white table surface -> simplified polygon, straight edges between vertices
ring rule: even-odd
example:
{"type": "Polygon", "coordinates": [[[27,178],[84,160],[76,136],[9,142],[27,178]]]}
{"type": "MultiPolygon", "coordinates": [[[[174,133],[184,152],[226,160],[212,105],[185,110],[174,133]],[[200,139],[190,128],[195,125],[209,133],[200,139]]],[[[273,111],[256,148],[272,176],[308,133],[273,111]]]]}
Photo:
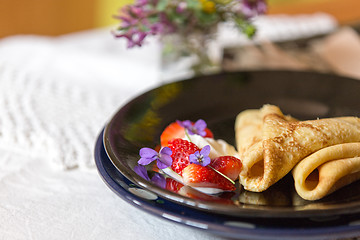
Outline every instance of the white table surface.
{"type": "MultiPolygon", "coordinates": [[[[0,217],[0,239],[162,239],[213,240],[221,238],[196,229],[173,223],[147,214],[125,202],[111,191],[104,183],[98,173],[94,164],[93,149],[97,135],[105,124],[122,105],[135,96],[159,84],[159,47],[153,42],[139,49],[127,50],[123,41],[115,40],[108,29],[99,29],[52,38],[37,36],[14,36],[0,40],[0,217]]],[[[319,29],[333,28],[332,22],[325,18],[325,24],[319,29]]],[[[288,27],[289,21],[283,20],[284,26],[288,27]]],[[[223,38],[227,41],[232,38],[223,38]]]]}

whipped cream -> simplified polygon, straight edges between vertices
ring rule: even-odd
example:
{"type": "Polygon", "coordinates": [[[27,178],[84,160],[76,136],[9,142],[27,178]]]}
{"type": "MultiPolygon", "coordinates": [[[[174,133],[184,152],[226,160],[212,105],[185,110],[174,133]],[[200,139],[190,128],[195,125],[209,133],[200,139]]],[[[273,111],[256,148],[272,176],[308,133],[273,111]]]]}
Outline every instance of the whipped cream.
{"type": "MultiPolygon", "coordinates": [[[[196,187],[188,186],[198,191],[206,194],[213,195],[218,194],[224,192],[224,190],[218,188],[208,187],[196,187]]],[[[183,180],[182,176],[181,176],[174,171],[169,167],[168,168],[162,169],[162,171],[173,179],[185,185],[186,185],[183,180]]]]}
{"type": "MultiPolygon", "coordinates": [[[[235,147],[229,144],[225,141],[221,139],[205,138],[199,135],[189,135],[189,137],[185,137],[182,139],[187,140],[192,142],[200,148],[202,148],[207,145],[209,145],[211,149],[209,155],[210,159],[214,159],[221,156],[233,156],[239,158],[239,154],[236,150],[235,147]]],[[[203,193],[212,195],[220,193],[224,191],[224,190],[216,188],[208,187],[191,187],[203,193]]],[[[184,184],[183,178],[169,167],[170,168],[162,169],[162,171],[172,178],[181,183],[184,184]]]]}
{"type": "MultiPolygon", "coordinates": [[[[200,148],[202,148],[207,145],[210,145],[211,148],[209,156],[212,160],[213,159],[220,156],[233,156],[239,158],[239,154],[236,150],[235,147],[229,144],[225,141],[221,139],[205,138],[199,135],[191,135],[189,136],[191,141],[192,142],[200,148]]],[[[185,140],[189,140],[188,137],[184,137],[185,140]]]]}

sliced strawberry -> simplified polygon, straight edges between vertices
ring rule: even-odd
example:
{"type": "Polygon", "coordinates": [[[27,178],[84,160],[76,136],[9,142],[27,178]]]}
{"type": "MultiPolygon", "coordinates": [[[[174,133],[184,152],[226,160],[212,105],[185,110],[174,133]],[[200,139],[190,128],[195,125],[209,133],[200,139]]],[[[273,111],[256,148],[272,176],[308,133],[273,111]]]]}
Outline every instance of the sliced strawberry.
{"type": "Polygon", "coordinates": [[[192,187],[213,188],[220,189],[226,191],[233,191],[235,190],[235,186],[227,179],[209,167],[203,166],[196,164],[191,164],[184,168],[182,175],[184,183],[184,184],[192,187]]]}
{"type": "Polygon", "coordinates": [[[193,143],[186,140],[181,139],[177,138],[178,139],[174,139],[170,140],[168,145],[171,150],[172,150],[172,154],[171,156],[173,161],[171,166],[172,170],[181,175],[182,175],[183,169],[189,165],[190,164],[189,159],[189,155],[195,153],[196,151],[200,151],[200,149],[193,143]]]}
{"type": "Polygon", "coordinates": [[[190,187],[184,185],[171,178],[167,178],[166,181],[166,189],[172,192],[180,194],[180,195],[188,197],[194,199],[200,200],[217,202],[225,204],[232,204],[233,202],[231,199],[234,193],[232,192],[224,192],[223,194],[215,196],[209,195],[198,191],[190,187]],[[227,194],[232,194],[230,195],[225,195],[227,194]]]}
{"type": "MultiPolygon", "coordinates": [[[[174,122],[170,124],[165,128],[160,137],[160,142],[162,147],[168,146],[168,142],[173,139],[178,138],[184,138],[185,136],[185,129],[181,126],[180,126],[178,122],[174,122]]],[[[204,137],[211,138],[213,138],[213,134],[210,129],[206,128],[205,130],[206,134],[204,137]]]]}
{"type": "Polygon", "coordinates": [[[171,178],[166,178],[166,189],[176,193],[178,193],[180,190],[184,185],[175,180],[171,178]]]}
{"type": "Polygon", "coordinates": [[[216,158],[211,161],[210,166],[222,173],[234,181],[239,177],[240,172],[242,168],[242,162],[238,158],[231,156],[221,156],[216,158]]]}
{"type": "Polygon", "coordinates": [[[190,198],[204,201],[208,201],[215,202],[223,204],[233,204],[233,202],[231,199],[232,195],[233,197],[234,192],[223,192],[220,194],[215,195],[209,194],[204,193],[193,188],[184,186],[184,187],[180,189],[179,194],[190,198]],[[232,194],[228,196],[226,196],[225,193],[230,194],[232,194]]]}
{"type": "Polygon", "coordinates": [[[203,137],[208,138],[213,138],[214,137],[212,131],[209,129],[207,128],[205,129],[206,135],[203,137]]]}
{"type": "Polygon", "coordinates": [[[184,138],[185,136],[185,132],[184,128],[177,123],[178,122],[174,122],[170,124],[165,128],[160,137],[160,140],[161,144],[163,147],[168,146],[168,142],[173,139],[178,138],[184,138]]]}

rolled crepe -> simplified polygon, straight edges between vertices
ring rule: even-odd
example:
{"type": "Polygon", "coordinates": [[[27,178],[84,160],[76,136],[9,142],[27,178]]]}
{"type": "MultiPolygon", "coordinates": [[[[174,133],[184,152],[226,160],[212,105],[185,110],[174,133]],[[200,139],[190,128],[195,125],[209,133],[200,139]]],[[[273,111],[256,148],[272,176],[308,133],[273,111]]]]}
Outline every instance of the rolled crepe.
{"type": "Polygon", "coordinates": [[[318,200],[342,187],[360,179],[360,143],[345,143],[324,148],[310,155],[299,162],[292,171],[295,183],[295,188],[297,192],[303,199],[310,200],[318,200]]]}
{"type": "Polygon", "coordinates": [[[246,190],[257,192],[262,192],[278,181],[291,171],[296,164],[309,155],[321,149],[331,146],[343,143],[360,142],[360,120],[355,117],[331,118],[303,121],[299,121],[289,116],[284,116],[278,107],[271,105],[264,105],[260,110],[247,110],[241,113],[237,116],[235,124],[236,144],[243,164],[243,168],[240,174],[240,182],[246,190]]]}

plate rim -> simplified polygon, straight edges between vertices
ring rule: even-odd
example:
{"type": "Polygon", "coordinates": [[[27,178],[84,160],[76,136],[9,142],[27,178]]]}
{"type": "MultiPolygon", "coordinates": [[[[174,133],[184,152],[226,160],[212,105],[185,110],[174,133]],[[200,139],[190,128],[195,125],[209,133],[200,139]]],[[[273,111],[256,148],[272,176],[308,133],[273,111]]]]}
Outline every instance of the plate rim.
{"type": "MultiPolygon", "coordinates": [[[[248,224],[256,226],[254,228],[250,226],[244,227],[249,223],[243,220],[237,221],[240,223],[244,223],[246,225],[225,225],[222,221],[211,222],[204,220],[199,220],[192,215],[186,218],[182,215],[169,210],[166,212],[173,216],[181,219],[181,221],[177,221],[164,215],[165,210],[161,209],[157,205],[151,204],[142,198],[129,191],[128,191],[114,180],[110,173],[107,172],[104,166],[104,160],[101,156],[101,150],[108,157],[105,149],[102,134],[103,136],[103,131],[102,131],[96,141],[94,152],[95,163],[98,172],[106,186],[122,199],[131,205],[147,213],[174,223],[180,224],[200,230],[209,231],[208,233],[212,233],[220,236],[236,238],[242,237],[246,237],[246,239],[286,239],[290,237],[293,239],[303,239],[305,236],[308,239],[328,238],[341,237],[357,237],[356,233],[360,231],[360,224],[356,225],[346,224],[348,225],[322,227],[307,229],[297,227],[291,228],[281,228],[283,229],[268,227],[262,228],[261,225],[258,229],[256,224],[250,223],[248,224]],[[210,228],[204,229],[202,224],[206,224],[210,228]]],[[[204,212],[184,206],[187,209],[204,214],[204,212]]],[[[122,176],[126,178],[121,172],[117,172],[122,176]]],[[[161,199],[163,196],[157,196],[161,199]]],[[[117,168],[113,164],[112,167],[117,168]]],[[[180,203],[172,203],[176,205],[180,203]]],[[[112,161],[108,158],[110,162],[112,161]]]]}
{"type": "MultiPolygon", "coordinates": [[[[189,207],[198,208],[205,211],[216,211],[221,214],[229,214],[229,206],[225,206],[207,201],[205,205],[203,201],[189,198],[169,191],[161,188],[150,182],[145,180],[136,174],[131,174],[131,172],[135,172],[127,166],[121,163],[122,162],[114,152],[111,146],[111,143],[108,136],[111,123],[114,121],[114,117],[123,109],[131,105],[131,103],[135,101],[141,97],[167,85],[182,83],[188,81],[193,81],[197,79],[207,77],[222,76],[223,74],[256,73],[264,73],[268,72],[275,73],[307,74],[316,75],[328,76],[355,81],[360,82],[359,80],[343,76],[328,73],[324,73],[307,71],[275,70],[263,70],[259,71],[256,70],[252,71],[225,72],[204,76],[189,78],[170,83],[163,84],[137,95],[131,99],[121,107],[116,112],[111,118],[109,122],[106,124],[103,136],[103,140],[106,152],[113,165],[128,179],[140,187],[142,187],[171,201],[176,202],[189,207]]],[[[293,218],[312,217],[316,215],[316,217],[327,217],[342,214],[354,214],[354,208],[345,209],[343,208],[334,208],[330,210],[325,211],[321,209],[301,209],[300,207],[295,210],[293,208],[289,209],[285,209],[281,207],[272,207],[271,211],[260,209],[259,205],[253,205],[257,209],[249,208],[243,208],[235,207],[233,208],[236,212],[231,211],[231,216],[260,217],[267,218],[275,216],[281,218],[287,218],[290,213],[293,218]]],[[[360,202],[348,205],[346,207],[356,207],[356,212],[360,212],[360,202]]],[[[249,203],[247,207],[252,206],[249,203]]]]}

